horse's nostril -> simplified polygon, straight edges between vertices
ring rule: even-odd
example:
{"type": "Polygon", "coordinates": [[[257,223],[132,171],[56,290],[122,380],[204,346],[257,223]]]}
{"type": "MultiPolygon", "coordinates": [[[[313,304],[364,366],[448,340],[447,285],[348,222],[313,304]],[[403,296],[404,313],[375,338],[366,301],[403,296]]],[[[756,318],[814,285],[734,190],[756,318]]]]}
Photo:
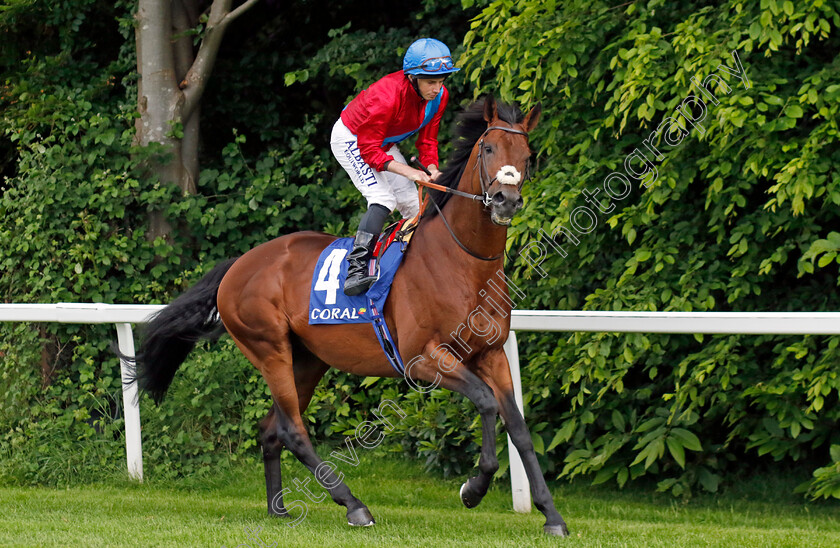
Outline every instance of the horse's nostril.
{"type": "Polygon", "coordinates": [[[517,209],[522,208],[524,205],[524,199],[520,196],[519,196],[516,201],[516,205],[517,209]]]}
{"type": "Polygon", "coordinates": [[[504,203],[506,199],[502,192],[498,192],[493,196],[492,200],[495,204],[500,205],[504,203]]]}

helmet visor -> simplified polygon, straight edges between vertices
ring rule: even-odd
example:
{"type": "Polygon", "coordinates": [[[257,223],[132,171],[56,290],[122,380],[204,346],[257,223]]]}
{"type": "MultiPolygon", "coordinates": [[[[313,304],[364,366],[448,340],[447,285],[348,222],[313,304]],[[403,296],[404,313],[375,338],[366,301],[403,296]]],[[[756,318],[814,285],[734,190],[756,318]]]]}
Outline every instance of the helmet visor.
{"type": "Polygon", "coordinates": [[[403,70],[408,71],[420,69],[424,71],[432,73],[444,71],[450,72],[455,68],[452,60],[450,56],[443,56],[445,57],[440,57],[425,59],[420,65],[403,70]]]}

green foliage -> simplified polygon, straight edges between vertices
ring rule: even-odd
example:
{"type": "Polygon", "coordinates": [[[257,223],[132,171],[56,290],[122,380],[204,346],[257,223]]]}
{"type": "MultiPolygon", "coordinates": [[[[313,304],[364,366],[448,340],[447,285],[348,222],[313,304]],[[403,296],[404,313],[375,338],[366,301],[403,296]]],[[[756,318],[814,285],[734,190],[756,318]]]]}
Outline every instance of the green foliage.
{"type": "Polygon", "coordinates": [[[180,370],[165,399],[160,406],[151,405],[150,400],[143,398],[141,408],[144,432],[143,447],[145,459],[144,463],[151,477],[171,478],[186,474],[207,475],[221,462],[235,461],[254,450],[258,437],[257,422],[268,413],[271,402],[266,384],[228,337],[216,343],[201,345],[180,370]]]}
{"type": "MultiPolygon", "coordinates": [[[[245,158],[240,148],[246,136],[236,133],[218,161],[202,172],[200,196],[180,196],[176,188],[145,177],[136,168],[143,156],[156,151],[133,148],[134,93],[120,84],[131,80],[131,48],[113,48],[113,59],[103,61],[85,53],[87,42],[45,44],[6,77],[0,98],[0,131],[14,153],[2,172],[9,174],[0,185],[0,239],[4,252],[0,260],[0,293],[4,302],[167,302],[221,259],[236,255],[280,233],[307,228],[344,230],[340,213],[350,194],[335,191],[327,152],[314,147],[315,123],[305,120],[288,135],[287,147],[266,149],[258,158],[245,158]],[[181,224],[170,240],[148,238],[149,211],[161,210],[181,224]]],[[[47,326],[4,326],[0,340],[0,364],[4,389],[0,404],[0,475],[9,481],[59,483],[89,480],[101,466],[105,471],[124,468],[119,364],[107,347],[114,334],[108,326],[47,326]]],[[[143,445],[157,474],[196,471],[255,445],[256,417],[264,416],[268,405],[265,384],[229,341],[217,358],[201,357],[184,368],[186,387],[173,398],[187,399],[192,416],[174,412],[175,407],[155,409],[143,404],[144,424],[162,433],[159,439],[149,435],[143,445]],[[238,393],[236,382],[248,388],[238,393]]]]}
{"type": "MultiPolygon", "coordinates": [[[[840,16],[834,3],[751,2],[683,3],[674,6],[657,0],[617,5],[603,2],[524,2],[492,1],[473,22],[467,37],[466,71],[478,94],[496,86],[502,97],[528,104],[541,100],[545,120],[534,136],[541,168],[528,191],[531,202],[511,231],[510,247],[523,253],[515,267],[517,276],[530,291],[523,308],[611,310],[836,310],[840,304],[831,289],[838,284],[837,255],[838,155],[838,60],[824,52],[837,50],[840,16]],[[737,50],[751,84],[724,73],[724,85],[709,86],[721,103],[707,101],[702,130],[689,125],[675,110],[689,94],[701,95],[691,77],[701,81],[722,65],[736,67],[731,52],[737,50]],[[526,246],[570,223],[570,215],[578,206],[590,206],[598,226],[572,240],[561,235],[556,239],[568,256],[550,251],[535,269],[536,254],[526,246]],[[662,158],[649,162],[647,178],[629,173],[625,159],[635,151],[654,157],[644,140],[661,150],[662,158]],[[680,117],[685,139],[676,147],[651,134],[668,117],[680,117]],[[609,199],[601,186],[610,172],[620,172],[633,184],[627,197],[609,199]],[[598,204],[585,202],[582,190],[599,190],[598,204]]],[[[713,492],[733,469],[769,458],[813,466],[825,461],[830,444],[837,444],[837,337],[623,335],[606,333],[578,333],[568,337],[535,335],[528,338],[526,384],[530,421],[549,420],[547,469],[562,477],[590,474],[596,483],[654,476],[662,490],[685,496],[698,487],[713,492]]],[[[815,472],[813,496],[835,496],[836,467],[830,465],[815,472]]]]}
{"type": "Polygon", "coordinates": [[[456,29],[466,14],[457,0],[427,0],[408,17],[404,26],[373,29],[353,29],[352,21],[328,31],[329,40],[312,55],[301,59],[302,68],[287,72],[284,77],[287,86],[297,83],[305,83],[317,77],[319,84],[339,89],[343,86],[345,95],[341,100],[352,98],[357,92],[385,74],[402,69],[402,57],[407,48],[415,39],[425,36],[432,36],[448,44],[456,60],[462,51],[459,45],[461,36],[456,29]],[[351,81],[351,86],[343,85],[351,81]]]}
{"type": "Polygon", "coordinates": [[[125,461],[122,445],[124,425],[121,415],[121,384],[119,367],[115,358],[102,364],[101,355],[108,343],[107,330],[101,326],[92,329],[75,326],[68,329],[51,359],[47,360],[42,356],[43,347],[38,331],[25,326],[4,324],[1,328],[0,354],[3,364],[0,379],[4,400],[0,412],[0,423],[3,427],[0,437],[0,483],[65,484],[69,482],[94,481],[125,469],[118,464],[125,461]],[[45,387],[39,371],[32,368],[33,361],[56,371],[51,386],[45,387]],[[72,367],[60,367],[61,362],[71,361],[72,367]]]}
{"type": "Polygon", "coordinates": [[[331,40],[310,59],[304,68],[285,74],[285,85],[289,86],[297,82],[304,83],[317,76],[321,76],[320,80],[330,80],[337,78],[354,82],[353,86],[345,88],[349,97],[353,97],[355,90],[363,89],[385,73],[397,70],[401,67],[400,60],[406,46],[396,46],[403,44],[410,44],[411,40],[410,30],[406,28],[396,28],[388,29],[384,32],[364,31],[347,32],[352,24],[348,23],[344,27],[330,31],[331,40]],[[393,70],[383,72],[383,67],[392,67],[393,70]]]}
{"type": "Polygon", "coordinates": [[[840,445],[831,445],[830,449],[831,463],[827,466],[819,468],[813,472],[814,480],[810,486],[812,496],[817,497],[830,498],[828,497],[840,498],[840,445]]]}
{"type": "Polygon", "coordinates": [[[354,438],[357,426],[364,421],[378,421],[373,412],[382,406],[383,413],[393,427],[376,451],[384,451],[420,459],[427,468],[442,471],[445,476],[466,474],[477,461],[480,444],[480,421],[473,405],[460,396],[438,388],[425,393],[410,389],[403,379],[377,378],[361,378],[331,369],[316,390],[306,414],[313,438],[340,448],[346,437],[354,438]]]}
{"type": "Polygon", "coordinates": [[[233,141],[224,147],[220,163],[203,170],[198,184],[199,193],[171,203],[167,216],[185,221],[195,242],[193,246],[201,258],[206,256],[211,260],[241,254],[267,240],[295,230],[320,230],[328,223],[338,233],[347,231],[340,219],[348,202],[356,197],[338,187],[340,181],[333,182],[330,173],[334,159],[328,149],[317,150],[313,142],[316,138],[316,123],[307,119],[302,126],[294,130],[288,146],[283,149],[271,148],[255,161],[249,161],[242,153],[241,146],[247,142],[246,136],[234,131],[233,141]]]}

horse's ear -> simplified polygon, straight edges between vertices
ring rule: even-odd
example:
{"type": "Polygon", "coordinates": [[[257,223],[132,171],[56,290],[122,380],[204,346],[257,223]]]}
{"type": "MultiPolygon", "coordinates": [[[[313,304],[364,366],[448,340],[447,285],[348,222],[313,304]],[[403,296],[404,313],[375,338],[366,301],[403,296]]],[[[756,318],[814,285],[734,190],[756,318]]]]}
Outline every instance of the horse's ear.
{"type": "Polygon", "coordinates": [[[541,102],[538,102],[529,112],[525,117],[522,123],[526,130],[526,132],[531,132],[537,125],[539,121],[542,109],[541,102]]]}
{"type": "Polygon", "coordinates": [[[496,101],[492,95],[488,95],[485,99],[484,106],[484,119],[489,123],[490,123],[497,118],[497,114],[496,101]]]}

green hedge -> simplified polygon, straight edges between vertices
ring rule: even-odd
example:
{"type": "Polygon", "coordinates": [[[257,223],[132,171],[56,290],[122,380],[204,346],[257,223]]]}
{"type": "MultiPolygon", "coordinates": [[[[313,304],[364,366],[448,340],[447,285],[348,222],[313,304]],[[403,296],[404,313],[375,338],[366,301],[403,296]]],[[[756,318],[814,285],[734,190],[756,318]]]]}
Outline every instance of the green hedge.
{"type": "MultiPolygon", "coordinates": [[[[253,49],[221,56],[217,70],[228,77],[214,80],[203,108],[205,145],[197,196],[181,196],[175,188],[145,177],[135,169],[139,158],[156,152],[132,146],[135,107],[132,2],[106,6],[87,0],[77,0],[59,10],[23,2],[0,14],[0,27],[22,45],[41,32],[58,38],[7,50],[0,62],[8,71],[0,91],[0,130],[4,138],[0,154],[5,179],[0,187],[0,239],[3,249],[0,288],[5,302],[169,302],[221,259],[237,255],[276,235],[306,228],[347,235],[363,201],[333,160],[325,141],[335,113],[309,97],[333,94],[339,106],[356,88],[382,72],[382,65],[399,63],[402,43],[434,23],[419,16],[406,22],[414,27],[377,32],[344,29],[331,34],[321,56],[312,56],[309,42],[293,55],[273,47],[270,36],[259,36],[253,49]],[[150,239],[146,228],[151,210],[162,210],[176,228],[170,239],[150,239]],[[278,96],[286,71],[310,63],[313,81],[285,88],[278,96]],[[362,50],[342,47],[353,40],[366,45],[362,50]],[[326,75],[327,61],[343,69],[326,75]],[[85,35],[103,39],[95,49],[85,35]],[[257,75],[253,88],[239,85],[257,75]]],[[[0,332],[0,482],[62,485],[124,473],[124,442],[119,364],[108,348],[115,335],[110,326],[2,324],[0,332]]],[[[257,421],[266,414],[270,401],[264,381],[228,339],[198,349],[179,371],[167,400],[159,409],[143,398],[141,408],[146,472],[155,478],[209,473],[222,461],[256,457],[257,421]]],[[[432,427],[442,417],[463,414],[464,405],[449,407],[450,394],[434,394],[432,406],[407,393],[403,404],[413,412],[389,441],[391,450],[421,455],[433,465],[460,472],[472,462],[460,453],[441,454],[438,449],[453,446],[474,447],[473,431],[461,429],[462,419],[432,427]]],[[[332,371],[314,398],[309,414],[314,436],[337,444],[386,394],[395,399],[398,383],[384,380],[373,386],[332,371]]],[[[420,8],[444,19],[461,10],[456,1],[420,8]]],[[[442,37],[452,42],[452,31],[444,29],[442,37]]]]}

